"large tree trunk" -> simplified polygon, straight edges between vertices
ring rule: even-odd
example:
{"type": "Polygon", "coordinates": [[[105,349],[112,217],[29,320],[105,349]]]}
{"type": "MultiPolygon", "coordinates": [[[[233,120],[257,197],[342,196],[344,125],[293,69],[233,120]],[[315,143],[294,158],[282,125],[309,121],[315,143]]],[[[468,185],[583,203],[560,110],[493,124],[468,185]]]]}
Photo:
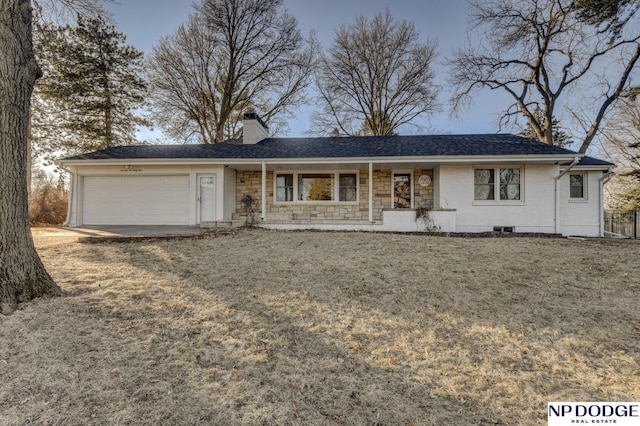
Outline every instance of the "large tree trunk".
{"type": "Polygon", "coordinates": [[[31,5],[29,0],[0,0],[0,313],[9,314],[15,310],[18,303],[47,295],[61,295],[61,291],[45,269],[35,249],[29,228],[27,189],[27,135],[30,99],[34,84],[40,72],[35,61],[32,49],[31,16],[31,5]]]}

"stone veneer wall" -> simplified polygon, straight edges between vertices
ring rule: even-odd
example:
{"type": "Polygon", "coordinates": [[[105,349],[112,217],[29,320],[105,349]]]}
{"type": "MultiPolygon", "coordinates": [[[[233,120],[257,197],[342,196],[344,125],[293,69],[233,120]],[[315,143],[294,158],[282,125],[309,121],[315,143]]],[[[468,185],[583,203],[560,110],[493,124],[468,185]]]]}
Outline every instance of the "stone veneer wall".
{"type": "Polygon", "coordinates": [[[413,174],[414,180],[413,182],[414,186],[414,207],[418,208],[420,207],[433,208],[433,189],[434,185],[433,178],[433,171],[424,169],[416,169],[413,174]],[[432,180],[431,184],[427,187],[423,187],[418,184],[418,180],[421,175],[428,175],[432,180]]]}
{"type": "MultiPolygon", "coordinates": [[[[369,190],[368,171],[359,171],[359,203],[332,202],[315,204],[287,203],[274,203],[273,171],[268,171],[267,176],[267,220],[353,220],[368,221],[368,196],[369,190]]],[[[382,217],[382,210],[391,208],[392,170],[374,170],[373,177],[373,221],[380,221],[382,217]]],[[[244,214],[241,201],[244,195],[251,194],[256,198],[259,212],[261,204],[261,171],[236,171],[236,219],[244,214]]],[[[425,174],[433,178],[432,170],[415,170],[413,182],[414,186],[414,207],[433,207],[433,183],[427,187],[422,187],[417,184],[419,176],[425,174]]]]}

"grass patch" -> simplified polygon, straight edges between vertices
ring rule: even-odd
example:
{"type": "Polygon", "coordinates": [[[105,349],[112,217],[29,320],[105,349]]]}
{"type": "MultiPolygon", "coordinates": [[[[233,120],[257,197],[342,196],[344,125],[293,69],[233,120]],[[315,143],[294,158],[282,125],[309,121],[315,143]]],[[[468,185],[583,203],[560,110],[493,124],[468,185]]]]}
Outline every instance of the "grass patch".
{"type": "Polygon", "coordinates": [[[41,240],[39,251],[47,267],[68,297],[39,300],[0,320],[0,424],[12,424],[545,424],[547,401],[640,401],[640,316],[638,306],[640,245],[624,241],[583,241],[560,239],[464,239],[392,234],[245,231],[204,239],[87,245],[41,240]]]}

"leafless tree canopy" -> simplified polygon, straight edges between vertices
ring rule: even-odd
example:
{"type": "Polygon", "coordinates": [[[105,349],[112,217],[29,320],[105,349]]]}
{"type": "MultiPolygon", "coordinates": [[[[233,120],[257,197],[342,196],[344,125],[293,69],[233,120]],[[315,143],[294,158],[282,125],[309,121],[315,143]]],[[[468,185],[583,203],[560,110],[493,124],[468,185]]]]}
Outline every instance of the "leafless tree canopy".
{"type": "Polygon", "coordinates": [[[554,132],[553,125],[554,117],[574,119],[583,133],[573,136],[581,142],[580,152],[585,153],[598,132],[605,113],[628,88],[632,71],[640,55],[640,34],[637,17],[631,15],[615,37],[581,18],[581,11],[575,9],[572,0],[499,0],[493,1],[477,1],[472,4],[477,41],[464,49],[457,50],[448,61],[451,68],[450,82],[455,92],[452,98],[453,110],[457,112],[470,103],[478,90],[489,88],[506,91],[513,98],[513,103],[507,107],[500,124],[512,124],[518,116],[523,116],[539,140],[552,144],[554,132]],[[534,114],[537,109],[543,112],[541,116],[534,114]]]}
{"type": "Polygon", "coordinates": [[[282,124],[294,107],[302,103],[313,65],[315,43],[306,41],[299,32],[295,18],[281,10],[282,0],[203,0],[187,23],[181,26],[172,36],[162,39],[154,49],[149,62],[149,79],[152,85],[151,104],[155,120],[171,138],[188,142],[217,143],[226,139],[239,136],[239,124],[243,112],[254,108],[274,131],[282,124]]]}
{"type": "Polygon", "coordinates": [[[604,137],[603,148],[607,155],[616,165],[616,175],[611,183],[606,187],[610,192],[610,203],[615,207],[630,210],[640,209],[640,100],[635,96],[625,97],[621,99],[603,131],[604,137]]]}
{"type": "Polygon", "coordinates": [[[405,21],[395,22],[388,10],[377,15],[370,21],[361,15],[352,25],[341,27],[336,33],[334,41],[328,51],[322,55],[316,76],[316,82],[319,93],[319,103],[323,110],[314,116],[315,133],[341,135],[365,134],[370,135],[388,135],[396,133],[399,127],[412,121],[420,115],[427,115],[438,110],[437,95],[439,88],[434,85],[434,73],[431,66],[436,54],[436,44],[433,40],[420,44],[419,35],[413,24],[405,21]]]}
{"type": "Polygon", "coordinates": [[[103,6],[104,3],[110,3],[114,0],[33,0],[33,19],[34,33],[44,30],[47,25],[61,25],[74,23],[77,17],[90,18],[95,17],[96,15],[104,17],[108,22],[109,20],[103,6]]]}

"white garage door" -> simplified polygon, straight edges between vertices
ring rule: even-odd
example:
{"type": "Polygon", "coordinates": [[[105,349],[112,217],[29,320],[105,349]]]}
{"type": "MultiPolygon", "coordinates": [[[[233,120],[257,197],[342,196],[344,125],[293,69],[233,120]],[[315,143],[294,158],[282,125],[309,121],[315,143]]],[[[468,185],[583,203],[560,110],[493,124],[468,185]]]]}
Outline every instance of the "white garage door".
{"type": "Polygon", "coordinates": [[[124,176],[102,177],[84,177],[83,210],[83,224],[88,225],[189,225],[189,176],[124,176]]]}

